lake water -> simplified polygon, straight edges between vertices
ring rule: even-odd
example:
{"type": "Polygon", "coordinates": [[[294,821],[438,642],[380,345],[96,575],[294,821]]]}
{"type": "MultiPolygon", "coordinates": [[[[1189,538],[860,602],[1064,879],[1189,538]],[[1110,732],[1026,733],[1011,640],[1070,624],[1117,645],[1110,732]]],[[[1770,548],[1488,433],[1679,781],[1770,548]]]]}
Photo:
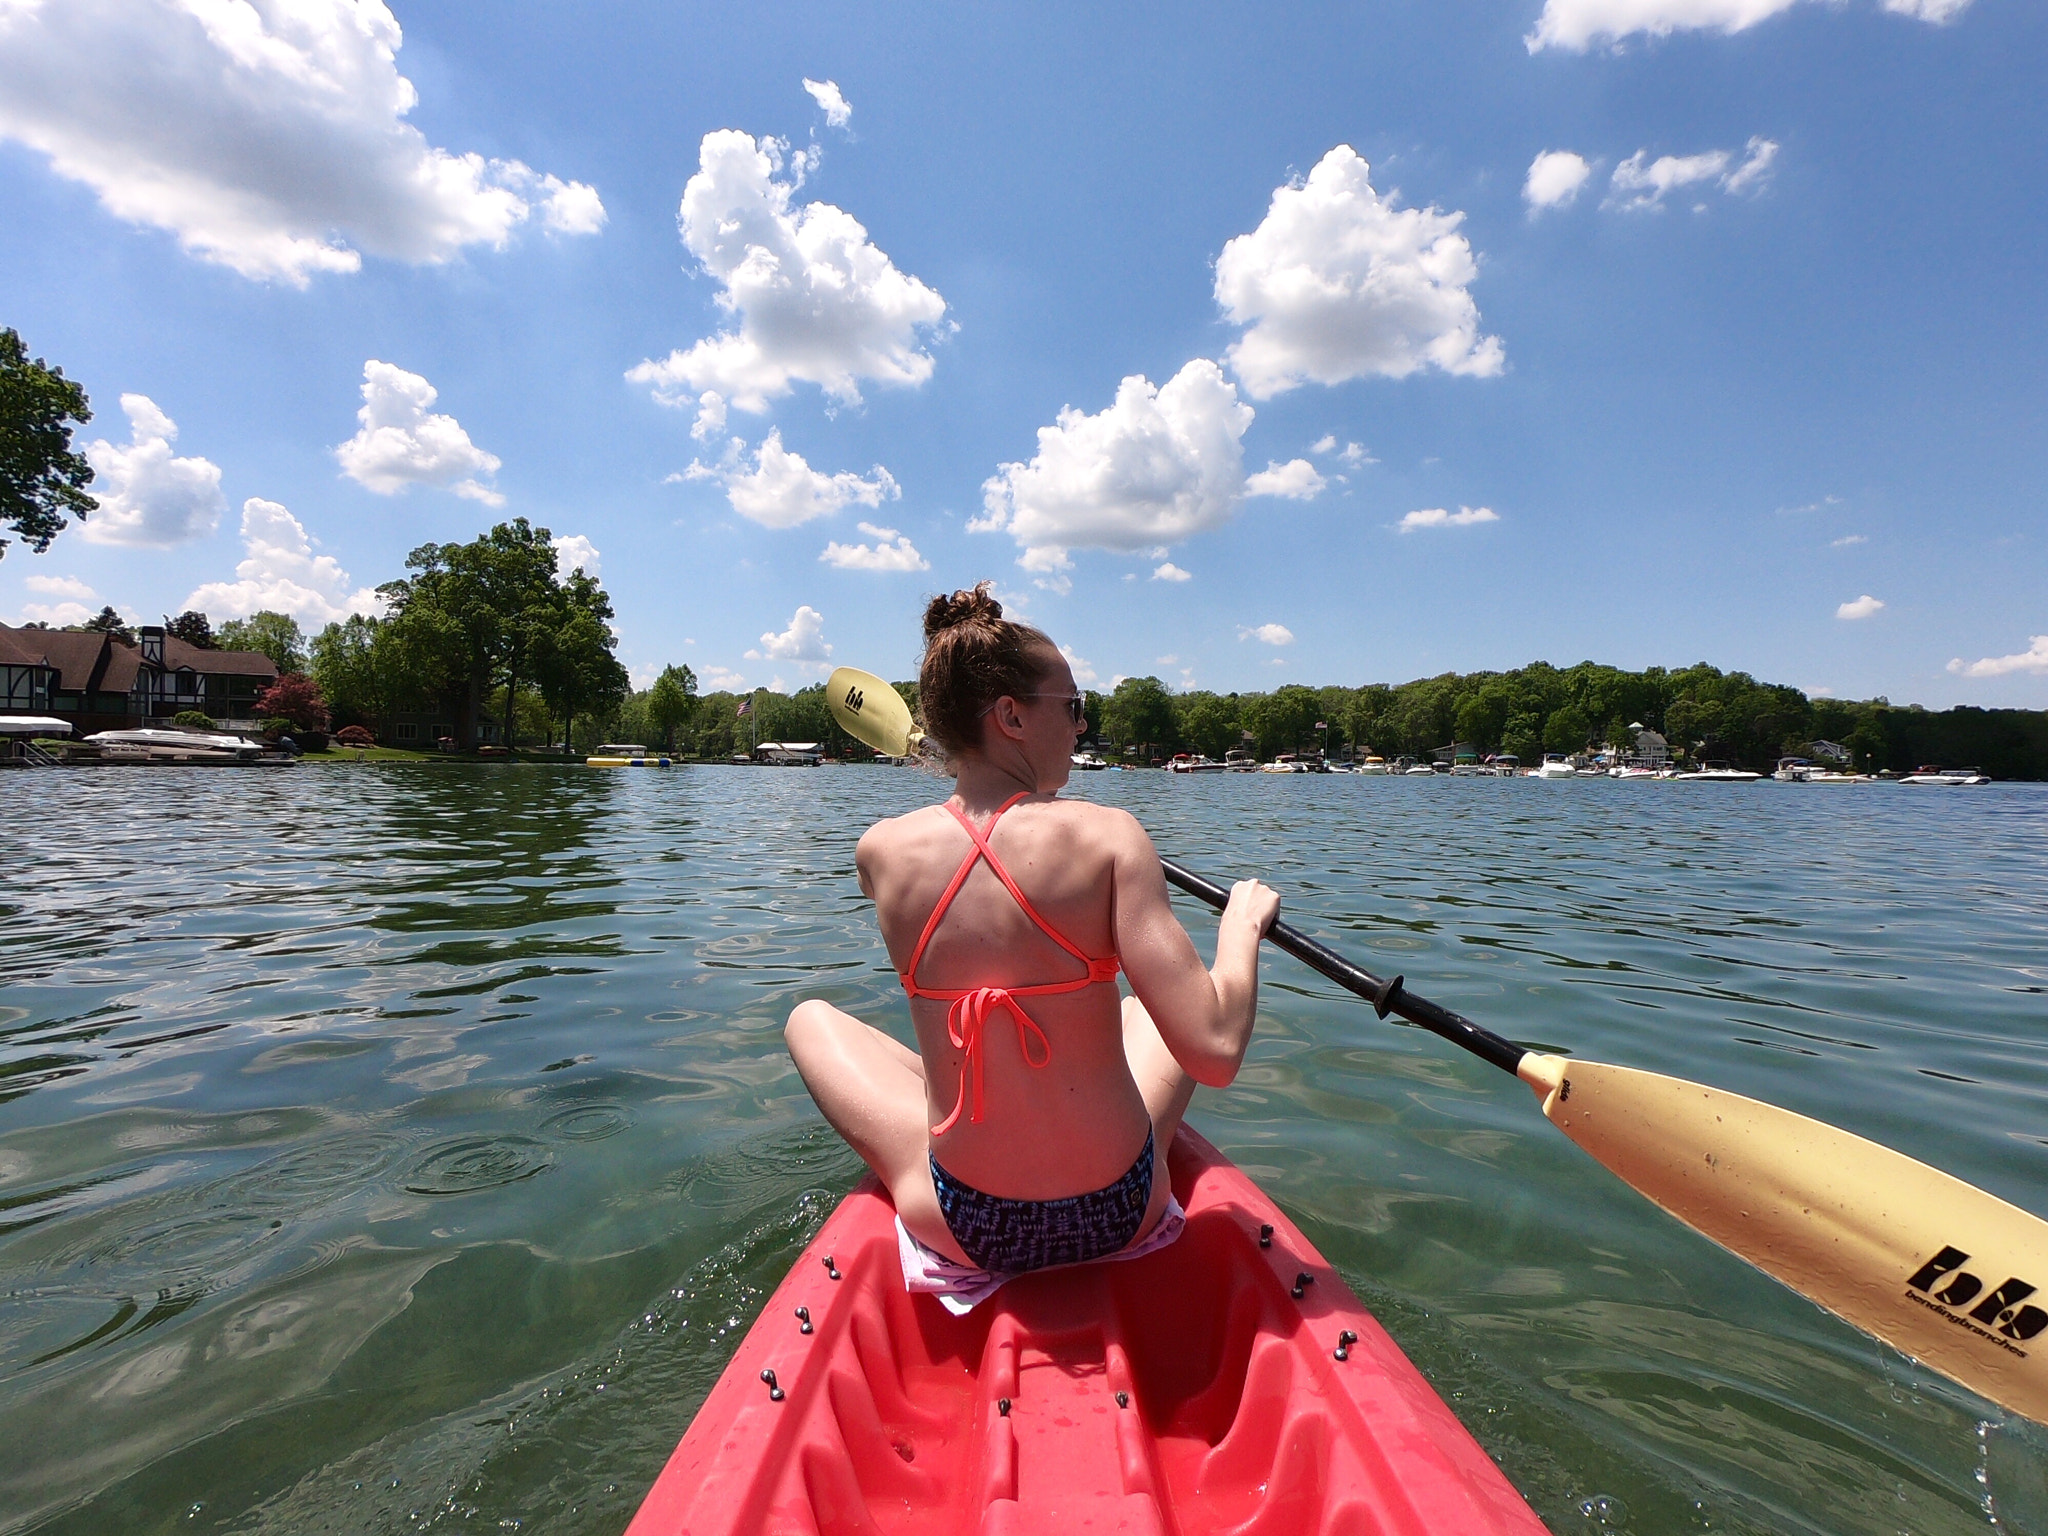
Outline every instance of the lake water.
{"type": "MultiPolygon", "coordinates": [[[[891,769],[615,771],[435,765],[0,774],[0,1446],[0,1532],[620,1531],[760,1303],[858,1169],[812,1110],[781,1046],[781,1019],[815,994],[908,1034],[900,992],[851,871],[854,840],[868,822],[938,796],[934,780],[891,769]]],[[[1255,872],[1283,889],[1284,917],[1516,1040],[1715,1084],[1845,1126],[2048,1215],[2048,792],[2035,785],[1965,789],[1149,774],[1081,775],[1072,792],[1131,808],[1169,855],[1219,879],[1255,872]]],[[[2048,1532],[2048,1430],[2011,1421],[1797,1298],[1654,1210],[1546,1125],[1526,1088],[1418,1030],[1376,1022],[1369,1008],[1269,949],[1256,1038],[1236,1087],[1198,1094],[1190,1120],[1256,1176],[1334,1262],[1556,1532],[2048,1532]]],[[[1214,919],[1176,898],[1205,951],[1214,919]]]]}

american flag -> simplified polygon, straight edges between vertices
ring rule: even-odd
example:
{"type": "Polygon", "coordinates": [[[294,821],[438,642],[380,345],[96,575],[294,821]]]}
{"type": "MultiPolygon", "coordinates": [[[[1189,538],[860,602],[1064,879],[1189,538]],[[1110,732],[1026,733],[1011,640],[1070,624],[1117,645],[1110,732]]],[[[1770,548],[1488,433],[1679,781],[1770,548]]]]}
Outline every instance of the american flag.
{"type": "Polygon", "coordinates": [[[749,715],[751,711],[751,698],[741,700],[737,708],[736,718],[743,718],[749,715]]]}

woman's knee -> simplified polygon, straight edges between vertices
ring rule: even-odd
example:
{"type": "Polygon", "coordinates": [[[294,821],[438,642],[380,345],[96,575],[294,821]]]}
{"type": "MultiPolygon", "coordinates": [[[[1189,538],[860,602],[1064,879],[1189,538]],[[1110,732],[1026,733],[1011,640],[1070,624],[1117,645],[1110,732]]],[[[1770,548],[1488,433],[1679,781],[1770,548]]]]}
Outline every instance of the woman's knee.
{"type": "Polygon", "coordinates": [[[800,1060],[806,1055],[827,1044],[835,1032],[834,1025],[838,1011],[820,999],[806,999],[792,1010],[785,1024],[785,1042],[792,1056],[800,1060]]]}

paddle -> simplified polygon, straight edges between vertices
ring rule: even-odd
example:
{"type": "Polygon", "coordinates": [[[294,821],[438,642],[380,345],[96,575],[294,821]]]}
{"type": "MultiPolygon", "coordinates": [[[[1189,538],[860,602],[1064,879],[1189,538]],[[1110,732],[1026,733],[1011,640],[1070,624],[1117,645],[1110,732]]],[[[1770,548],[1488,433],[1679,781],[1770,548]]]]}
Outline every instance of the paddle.
{"type": "MultiPolygon", "coordinates": [[[[1762,1102],[1660,1074],[1530,1051],[1406,989],[1402,977],[1378,978],[1285,923],[1276,922],[1266,936],[1278,947],[1372,1004],[1381,1018],[1393,1012],[1518,1077],[1536,1091],[1544,1116],[1609,1170],[1672,1215],[1813,1302],[2011,1411],[2048,1424],[2048,1222],[1946,1173],[1855,1135],[1762,1102]]],[[[889,756],[912,754],[924,740],[895,689],[874,675],[842,666],[827,683],[827,703],[844,730],[889,756]]],[[[1168,881],[1220,911],[1229,899],[1227,890],[1162,858],[1168,881]]]]}

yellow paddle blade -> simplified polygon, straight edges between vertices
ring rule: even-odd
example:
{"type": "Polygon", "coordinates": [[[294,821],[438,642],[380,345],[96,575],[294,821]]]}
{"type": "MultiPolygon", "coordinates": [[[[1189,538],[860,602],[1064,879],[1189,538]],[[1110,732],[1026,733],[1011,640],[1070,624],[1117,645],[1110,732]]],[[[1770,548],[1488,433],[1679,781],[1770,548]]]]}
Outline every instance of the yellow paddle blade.
{"type": "Polygon", "coordinates": [[[910,711],[893,687],[882,678],[859,669],[842,666],[832,672],[826,684],[827,703],[834,718],[846,732],[882,754],[898,758],[913,753],[925,738],[915,727],[910,711]]]}
{"type": "Polygon", "coordinates": [[[1517,1071],[1541,1096],[1543,1113],[1582,1149],[1669,1213],[1829,1311],[2018,1415],[2048,1422],[2048,1223],[1959,1179],[1860,1137],[1758,1101],[1646,1071],[1531,1053],[1517,1071]]]}

